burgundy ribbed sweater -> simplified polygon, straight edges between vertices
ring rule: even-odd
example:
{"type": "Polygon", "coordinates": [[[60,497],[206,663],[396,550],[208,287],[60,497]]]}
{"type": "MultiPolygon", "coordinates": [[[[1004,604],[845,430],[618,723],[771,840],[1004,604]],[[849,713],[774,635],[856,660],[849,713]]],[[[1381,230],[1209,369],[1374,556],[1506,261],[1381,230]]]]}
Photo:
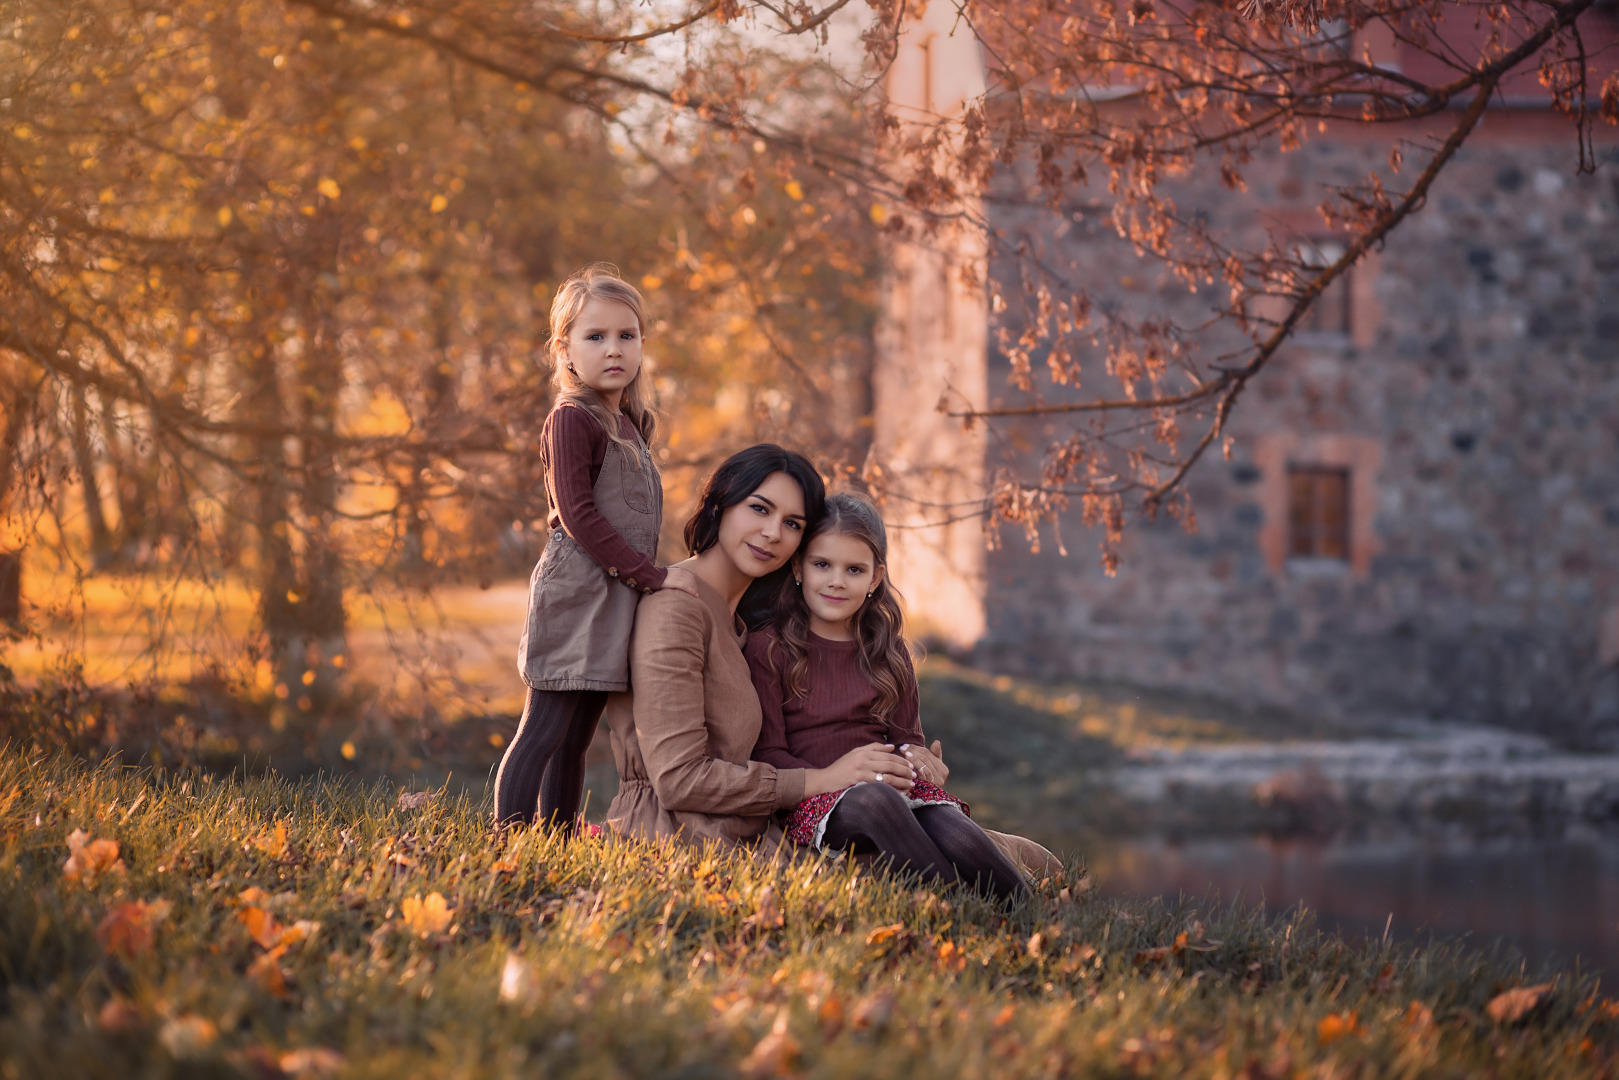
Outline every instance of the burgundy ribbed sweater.
{"type": "Polygon", "coordinates": [[[907,656],[902,674],[903,694],[887,725],[875,720],[870,713],[878,692],[860,670],[856,642],[831,641],[811,634],[804,697],[795,696],[788,688],[785,657],[771,628],[750,634],[744,650],[763,713],[763,724],[752,757],[781,769],[827,768],[847,752],[874,743],[925,745],[919,719],[919,702],[914,670],[907,656]]]}
{"type": "MultiPolygon", "coordinates": [[[[545,480],[552,507],[547,524],[552,531],[562,527],[599,566],[617,568],[617,580],[646,593],[662,587],[667,572],[636,551],[613,527],[595,505],[594,487],[605,461],[609,440],[602,426],[587,410],[565,401],[551,410],[541,430],[549,463],[545,480]]],[[[639,438],[628,415],[620,415],[621,435],[634,441],[639,438]]]]}

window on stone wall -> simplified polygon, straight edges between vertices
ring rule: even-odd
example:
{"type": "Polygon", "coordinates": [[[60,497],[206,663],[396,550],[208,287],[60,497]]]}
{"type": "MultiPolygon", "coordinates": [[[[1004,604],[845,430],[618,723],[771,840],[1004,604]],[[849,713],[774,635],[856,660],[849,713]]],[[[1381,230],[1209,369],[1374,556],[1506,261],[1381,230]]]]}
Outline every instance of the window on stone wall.
{"type": "Polygon", "coordinates": [[[1289,557],[1348,561],[1350,528],[1349,507],[1350,474],[1348,469],[1305,465],[1289,466],[1289,557]]]}
{"type": "MultiPolygon", "coordinates": [[[[1350,281],[1353,268],[1337,277],[1314,302],[1299,325],[1300,330],[1307,333],[1348,335],[1350,331],[1350,281]]],[[[1342,257],[1346,249],[1340,240],[1322,238],[1301,243],[1296,249],[1299,260],[1307,270],[1322,271],[1342,257]]]]}

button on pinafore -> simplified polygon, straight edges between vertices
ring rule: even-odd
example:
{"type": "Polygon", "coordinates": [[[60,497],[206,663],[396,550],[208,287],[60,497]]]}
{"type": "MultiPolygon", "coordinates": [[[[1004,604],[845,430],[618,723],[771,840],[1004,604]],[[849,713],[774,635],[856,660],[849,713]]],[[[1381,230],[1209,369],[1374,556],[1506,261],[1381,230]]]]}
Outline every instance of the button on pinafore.
{"type": "MultiPolygon", "coordinates": [[[[588,690],[619,691],[628,690],[628,644],[641,592],[599,565],[563,528],[554,530],[531,576],[528,614],[518,653],[518,670],[527,685],[539,691],[588,690]]],[[[661,478],[647,446],[637,437],[633,452],[610,439],[601,469],[592,491],[597,509],[632,548],[651,559],[656,556],[663,500],[661,478]]]]}

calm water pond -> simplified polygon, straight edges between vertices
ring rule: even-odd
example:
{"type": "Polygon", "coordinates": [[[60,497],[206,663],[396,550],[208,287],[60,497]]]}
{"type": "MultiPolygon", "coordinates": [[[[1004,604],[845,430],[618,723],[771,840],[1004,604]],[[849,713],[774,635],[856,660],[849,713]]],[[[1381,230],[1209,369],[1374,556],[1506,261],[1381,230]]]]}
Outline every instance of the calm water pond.
{"type": "Polygon", "coordinates": [[[1083,849],[1103,895],[1177,895],[1263,902],[1273,913],[1301,904],[1314,912],[1321,927],[1350,936],[1381,935],[1387,924],[1398,938],[1462,938],[1482,948],[1498,940],[1523,953],[1532,970],[1541,964],[1569,968],[1578,957],[1584,969],[1619,974],[1619,838],[1590,833],[1551,840],[1522,838],[1476,839],[1406,837],[1334,840],[1252,837],[1176,841],[1160,837],[1090,841],[1083,849]]]}

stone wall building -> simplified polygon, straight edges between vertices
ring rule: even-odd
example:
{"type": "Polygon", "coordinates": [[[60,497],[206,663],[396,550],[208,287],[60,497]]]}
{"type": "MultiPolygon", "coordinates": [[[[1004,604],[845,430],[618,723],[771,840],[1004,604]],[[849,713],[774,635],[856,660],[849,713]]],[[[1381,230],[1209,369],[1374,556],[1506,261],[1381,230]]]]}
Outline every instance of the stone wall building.
{"type": "MultiPolygon", "coordinates": [[[[1420,211],[1316,305],[1311,324],[1248,389],[1234,416],[1232,458],[1208,457],[1189,478],[1199,529],[1191,534],[1174,521],[1129,526],[1117,577],[1106,577],[1078,520],[1062,525],[1067,557],[1048,541],[1036,555],[1014,534],[987,552],[976,521],[897,530],[895,578],[930,635],[1000,671],[1129,681],[1354,720],[1430,717],[1507,725],[1586,743],[1619,743],[1619,143],[1611,126],[1597,130],[1597,173],[1576,177],[1573,129],[1530,95],[1491,109],[1420,211]]],[[[1013,400],[980,291],[964,293],[954,270],[984,257],[969,241],[901,252],[894,264],[875,387],[877,445],[915,501],[890,507],[901,527],[958,516],[1002,451],[930,411],[947,384],[973,401],[1013,400]]],[[[1247,166],[1250,197],[1238,203],[1217,186],[1177,188],[1176,203],[1235,229],[1281,228],[1326,247],[1315,208],[1324,182],[1353,179],[1387,161],[1394,139],[1419,140],[1437,130],[1345,127],[1247,166]],[[1233,220],[1258,201],[1268,208],[1263,222],[1233,220]]],[[[1190,312],[1198,298],[1120,243],[1104,212],[1055,215],[1010,175],[987,201],[1001,251],[1021,243],[1074,264],[1088,285],[1126,305],[1190,312]]],[[[974,58],[925,16],[907,40],[914,61],[924,40],[974,58]]],[[[1015,263],[989,256],[988,287],[1017,291],[1015,263]]],[[[1017,434],[1034,454],[1058,431],[1026,424],[1017,434]]],[[[898,66],[889,92],[915,95],[916,70],[898,66]]],[[[930,87],[922,103],[939,112],[950,102],[930,87]]]]}

